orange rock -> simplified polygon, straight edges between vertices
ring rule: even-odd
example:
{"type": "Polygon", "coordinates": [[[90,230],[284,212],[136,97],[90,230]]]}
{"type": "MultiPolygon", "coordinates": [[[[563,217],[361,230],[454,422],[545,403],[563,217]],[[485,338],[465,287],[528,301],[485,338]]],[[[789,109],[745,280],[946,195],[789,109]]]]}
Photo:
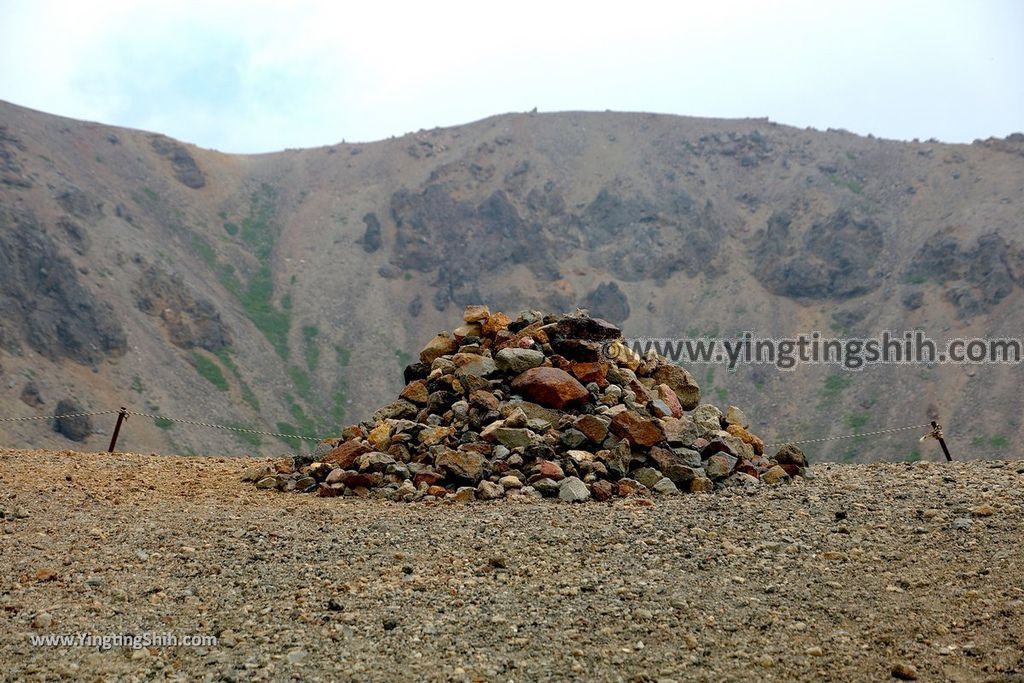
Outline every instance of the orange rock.
{"type": "Polygon", "coordinates": [[[744,442],[752,446],[755,454],[760,455],[764,453],[764,441],[738,424],[730,424],[726,429],[727,432],[740,439],[744,442]]]}
{"type": "Polygon", "coordinates": [[[443,497],[447,495],[448,491],[444,486],[433,485],[428,487],[426,491],[427,495],[431,495],[437,497],[443,497]]]}
{"type": "Polygon", "coordinates": [[[506,330],[511,321],[508,316],[501,312],[495,312],[488,317],[483,323],[482,330],[484,336],[494,338],[501,330],[506,330]]]}

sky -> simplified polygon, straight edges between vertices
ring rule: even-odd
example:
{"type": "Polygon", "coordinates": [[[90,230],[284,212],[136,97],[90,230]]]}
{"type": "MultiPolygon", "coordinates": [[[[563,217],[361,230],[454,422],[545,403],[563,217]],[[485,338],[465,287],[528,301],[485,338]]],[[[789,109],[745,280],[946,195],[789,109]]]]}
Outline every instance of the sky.
{"type": "Polygon", "coordinates": [[[763,117],[797,127],[836,128],[887,138],[961,142],[1024,131],[1024,0],[692,1],[688,2],[529,0],[502,3],[450,1],[395,2],[390,0],[262,1],[0,0],[0,99],[63,116],[160,132],[207,148],[246,153],[381,139],[421,129],[461,124],[504,112],[584,110],[640,111],[723,118],[763,117]]]}

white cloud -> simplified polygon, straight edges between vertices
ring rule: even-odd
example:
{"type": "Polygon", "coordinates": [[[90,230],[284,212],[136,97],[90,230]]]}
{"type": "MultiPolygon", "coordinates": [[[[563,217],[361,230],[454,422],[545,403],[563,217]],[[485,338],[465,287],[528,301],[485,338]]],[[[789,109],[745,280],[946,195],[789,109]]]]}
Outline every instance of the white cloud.
{"type": "Polygon", "coordinates": [[[889,137],[938,137],[961,142],[1024,128],[1024,6],[1018,2],[806,2],[539,2],[532,0],[496,5],[477,2],[280,2],[224,0],[137,3],[126,0],[95,0],[89,3],[0,0],[0,98],[59,114],[155,130],[206,146],[232,151],[256,151],[379,138],[437,125],[451,125],[510,110],[615,109],[726,117],[763,116],[799,126],[838,127],[889,137]]]}

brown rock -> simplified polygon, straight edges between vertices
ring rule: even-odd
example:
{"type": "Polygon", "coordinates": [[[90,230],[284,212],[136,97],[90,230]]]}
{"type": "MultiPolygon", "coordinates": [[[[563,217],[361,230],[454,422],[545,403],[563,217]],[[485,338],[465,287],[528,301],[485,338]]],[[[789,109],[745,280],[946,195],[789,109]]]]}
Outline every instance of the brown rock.
{"type": "Polygon", "coordinates": [[[764,445],[763,440],[750,432],[745,428],[737,424],[729,424],[725,431],[740,439],[745,443],[751,445],[756,455],[762,455],[764,451],[764,445]]]}
{"type": "Polygon", "coordinates": [[[626,410],[616,415],[612,420],[610,427],[612,433],[622,439],[629,439],[630,443],[642,447],[648,447],[656,445],[665,439],[665,435],[660,424],[653,419],[643,417],[634,411],[626,410]]]}
{"type": "Polygon", "coordinates": [[[275,473],[282,474],[291,474],[295,472],[294,465],[294,460],[291,458],[284,458],[274,462],[272,466],[275,473]]]}
{"type": "Polygon", "coordinates": [[[683,458],[669,450],[655,446],[650,449],[649,457],[659,471],[674,483],[685,489],[687,484],[697,477],[702,477],[703,473],[699,471],[699,468],[688,465],[683,458]]]}
{"type": "Polygon", "coordinates": [[[485,320],[490,316],[489,308],[485,305],[481,305],[468,305],[465,310],[463,320],[467,323],[472,323],[485,320]]]}
{"type": "Polygon", "coordinates": [[[591,495],[598,502],[609,500],[614,494],[614,487],[611,481],[604,480],[600,480],[593,482],[590,486],[591,495]]]}
{"type": "Polygon", "coordinates": [[[625,497],[640,493],[641,489],[645,488],[638,482],[632,479],[624,478],[615,483],[615,491],[618,496],[625,497]]]}
{"type": "Polygon", "coordinates": [[[447,495],[448,491],[445,487],[436,485],[432,485],[427,488],[426,493],[427,495],[431,495],[437,497],[443,497],[447,495]]]}
{"type": "Polygon", "coordinates": [[[749,420],[743,411],[735,406],[731,405],[727,407],[725,418],[726,422],[730,425],[736,425],[745,429],[749,429],[749,420]]]}
{"type": "Polygon", "coordinates": [[[659,365],[652,375],[653,379],[660,384],[666,384],[675,394],[683,410],[693,410],[700,402],[700,388],[694,377],[682,367],[674,364],[659,365]]]}
{"type": "Polygon", "coordinates": [[[407,385],[401,392],[400,397],[414,403],[422,405],[428,401],[429,393],[426,380],[415,380],[407,385]]]}
{"type": "Polygon", "coordinates": [[[496,411],[499,407],[499,401],[491,392],[481,389],[472,392],[469,397],[469,402],[474,405],[486,411],[496,411]]]}
{"type": "Polygon", "coordinates": [[[784,444],[778,451],[773,459],[779,464],[784,465],[790,464],[799,467],[807,467],[808,463],[805,454],[799,448],[792,444],[784,444]]]}
{"type": "Polygon", "coordinates": [[[576,405],[586,402],[589,398],[589,393],[577,380],[563,370],[547,367],[537,367],[526,371],[516,377],[512,383],[512,389],[529,400],[539,404],[561,410],[576,405]]]}
{"type": "Polygon", "coordinates": [[[349,440],[362,438],[366,435],[363,429],[360,425],[351,425],[343,428],[341,441],[338,445],[342,442],[349,441],[349,440]]]}
{"type": "Polygon", "coordinates": [[[430,470],[425,470],[416,473],[413,478],[414,484],[418,487],[425,483],[428,487],[437,485],[444,479],[444,475],[438,472],[430,470]]]}
{"type": "Polygon", "coordinates": [[[418,436],[418,440],[425,448],[440,443],[454,432],[451,427],[437,426],[439,427],[427,427],[421,430],[418,436]]]}
{"type": "Polygon", "coordinates": [[[575,422],[575,427],[587,437],[592,443],[599,444],[604,441],[608,434],[609,424],[606,417],[604,420],[594,415],[583,415],[575,422]]]}
{"type": "Polygon", "coordinates": [[[692,493],[713,493],[714,489],[714,483],[710,478],[704,477],[698,477],[690,482],[689,491],[692,493]]]}
{"type": "Polygon", "coordinates": [[[604,364],[600,362],[575,362],[569,364],[569,370],[580,382],[585,384],[594,382],[601,386],[607,386],[606,373],[604,364]]]}
{"type": "Polygon", "coordinates": [[[485,460],[481,454],[474,451],[456,450],[445,448],[435,457],[435,466],[452,477],[476,483],[483,477],[485,460]]]}
{"type": "Polygon", "coordinates": [[[779,465],[775,465],[762,474],[760,478],[766,484],[772,485],[781,483],[791,478],[783,467],[779,465]]]}
{"type": "Polygon", "coordinates": [[[732,473],[738,461],[737,457],[723,453],[718,453],[710,457],[706,462],[704,468],[707,475],[712,480],[724,478],[732,473]]]}
{"type": "Polygon", "coordinates": [[[345,442],[325,455],[320,461],[337,466],[344,470],[351,467],[360,455],[370,452],[371,449],[365,445],[358,439],[354,439],[345,442]]]}
{"type": "Polygon", "coordinates": [[[457,341],[447,332],[442,332],[429,341],[423,348],[420,353],[420,360],[424,363],[433,363],[438,357],[451,354],[455,352],[457,348],[457,341]]]}
{"type": "Polygon", "coordinates": [[[321,483],[316,490],[316,495],[320,497],[336,497],[340,495],[343,490],[343,486],[335,484],[331,484],[321,483]]]}

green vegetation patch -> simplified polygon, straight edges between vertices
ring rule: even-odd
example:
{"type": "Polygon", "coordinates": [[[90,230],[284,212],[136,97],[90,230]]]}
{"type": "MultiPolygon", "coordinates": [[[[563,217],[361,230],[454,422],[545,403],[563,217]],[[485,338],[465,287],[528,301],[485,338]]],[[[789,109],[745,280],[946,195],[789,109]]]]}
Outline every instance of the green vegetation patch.
{"type": "Polygon", "coordinates": [[[191,352],[191,360],[193,365],[201,376],[212,384],[220,391],[228,391],[229,387],[228,382],[220,368],[216,363],[200,353],[191,352]]]}

